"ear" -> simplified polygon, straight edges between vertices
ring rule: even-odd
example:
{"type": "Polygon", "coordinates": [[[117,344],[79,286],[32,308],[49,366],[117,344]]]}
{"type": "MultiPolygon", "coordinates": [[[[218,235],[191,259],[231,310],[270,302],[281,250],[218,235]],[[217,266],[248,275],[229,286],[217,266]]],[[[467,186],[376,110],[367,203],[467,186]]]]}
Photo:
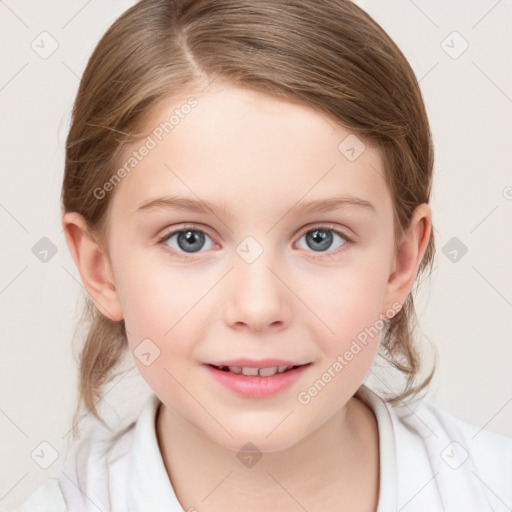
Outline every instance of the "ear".
{"type": "Polygon", "coordinates": [[[430,207],[426,204],[421,204],[415,209],[410,223],[406,231],[402,236],[394,258],[393,264],[386,288],[384,304],[388,310],[396,303],[403,305],[413,285],[418,269],[426,250],[431,234],[431,212],[430,207]]]}
{"type": "Polygon", "coordinates": [[[89,231],[87,224],[83,216],[75,212],[65,212],[62,217],[62,224],[65,234],[67,244],[83,283],[91,299],[102,314],[113,321],[120,321],[123,317],[119,298],[115,287],[111,265],[107,255],[95,238],[89,231]]]}

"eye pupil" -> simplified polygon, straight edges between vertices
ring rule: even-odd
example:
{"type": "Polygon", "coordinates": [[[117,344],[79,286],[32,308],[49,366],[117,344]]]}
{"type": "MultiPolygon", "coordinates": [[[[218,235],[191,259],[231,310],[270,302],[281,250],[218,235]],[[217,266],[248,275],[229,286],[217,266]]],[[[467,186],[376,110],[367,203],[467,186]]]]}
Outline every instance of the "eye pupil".
{"type": "Polygon", "coordinates": [[[332,233],[330,231],[322,229],[316,229],[306,234],[306,239],[308,243],[313,242],[312,250],[317,251],[322,251],[329,248],[331,246],[333,237],[332,233]],[[319,244],[315,248],[315,244],[319,244]]]}
{"type": "Polygon", "coordinates": [[[191,230],[178,232],[177,242],[180,248],[181,249],[186,252],[194,252],[197,250],[199,250],[204,242],[204,234],[200,232],[191,230]]]}

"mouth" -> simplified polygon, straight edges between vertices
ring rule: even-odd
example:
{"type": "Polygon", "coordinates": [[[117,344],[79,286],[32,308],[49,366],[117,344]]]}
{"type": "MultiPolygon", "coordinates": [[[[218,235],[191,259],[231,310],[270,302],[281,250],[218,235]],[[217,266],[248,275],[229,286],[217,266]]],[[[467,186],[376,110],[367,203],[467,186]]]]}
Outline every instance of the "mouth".
{"type": "Polygon", "coordinates": [[[202,365],[213,380],[215,382],[231,392],[248,399],[257,399],[270,398],[284,392],[285,390],[293,388],[304,376],[309,366],[314,364],[311,362],[306,364],[271,366],[242,366],[214,364],[208,363],[202,365]]]}
{"type": "Polygon", "coordinates": [[[248,376],[271,377],[275,375],[292,371],[303,366],[306,366],[312,363],[308,363],[305,365],[289,365],[266,367],[231,366],[207,364],[213,368],[225,372],[232,373],[237,375],[248,376]]]}

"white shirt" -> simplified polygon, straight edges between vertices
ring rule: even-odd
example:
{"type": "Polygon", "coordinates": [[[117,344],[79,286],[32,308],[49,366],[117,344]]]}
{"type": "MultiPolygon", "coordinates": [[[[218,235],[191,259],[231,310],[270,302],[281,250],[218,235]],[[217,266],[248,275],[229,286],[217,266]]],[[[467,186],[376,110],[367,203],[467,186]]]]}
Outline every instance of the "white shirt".
{"type": "MultiPolygon", "coordinates": [[[[490,432],[464,422],[441,409],[426,398],[413,405],[393,407],[363,383],[356,395],[372,409],[377,419],[379,433],[380,475],[378,512],[510,512],[512,508],[512,437],[490,432]]],[[[155,420],[160,401],[155,394],[151,394],[137,421],[107,440],[87,438],[77,443],[63,470],[37,488],[15,512],[182,512],[164,465],[156,437],[155,420]]]]}

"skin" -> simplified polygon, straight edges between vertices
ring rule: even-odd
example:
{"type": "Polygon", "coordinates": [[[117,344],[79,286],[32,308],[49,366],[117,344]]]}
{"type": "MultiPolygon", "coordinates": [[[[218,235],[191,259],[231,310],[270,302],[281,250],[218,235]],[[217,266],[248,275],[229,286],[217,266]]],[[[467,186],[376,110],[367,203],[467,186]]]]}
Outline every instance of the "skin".
{"type": "MultiPolygon", "coordinates": [[[[297,394],[308,389],[364,329],[372,325],[395,304],[404,304],[430,237],[431,215],[428,205],[419,205],[396,251],[394,244],[392,199],[383,178],[384,171],[379,150],[369,145],[355,161],[349,161],[337,148],[351,132],[308,107],[217,81],[202,92],[193,94],[199,104],[115,188],[109,213],[109,228],[105,244],[88,232],[82,216],[65,212],[62,220],[67,242],[84,284],[99,311],[113,320],[125,319],[131,353],[146,338],[160,350],[160,356],[147,366],[134,356],[139,372],[162,402],[156,423],[159,445],[170,480],[184,509],[211,510],[337,510],[341,502],[351,511],[375,510],[378,502],[379,464],[377,423],[371,410],[354,395],[371,367],[380,341],[377,335],[306,406],[298,401],[297,394]],[[252,399],[239,397],[213,380],[201,363],[239,357],[262,358],[273,357],[313,363],[292,387],[272,398],[252,399]],[[218,206],[214,214],[155,208],[136,213],[137,207],[155,198],[170,194],[211,202],[218,206]],[[289,209],[297,204],[342,195],[369,200],[374,209],[349,205],[330,211],[298,215],[289,209]],[[204,245],[191,254],[184,251],[175,236],[160,245],[157,238],[186,225],[206,231],[204,245]],[[316,223],[327,224],[352,241],[334,235],[330,247],[321,250],[304,236],[316,223]],[[255,239],[264,252],[249,264],[235,250],[248,235],[255,239]],[[249,441],[263,454],[253,467],[243,465],[235,454],[249,441]]],[[[148,134],[186,101],[190,94],[166,100],[146,124],[148,134]]]]}

